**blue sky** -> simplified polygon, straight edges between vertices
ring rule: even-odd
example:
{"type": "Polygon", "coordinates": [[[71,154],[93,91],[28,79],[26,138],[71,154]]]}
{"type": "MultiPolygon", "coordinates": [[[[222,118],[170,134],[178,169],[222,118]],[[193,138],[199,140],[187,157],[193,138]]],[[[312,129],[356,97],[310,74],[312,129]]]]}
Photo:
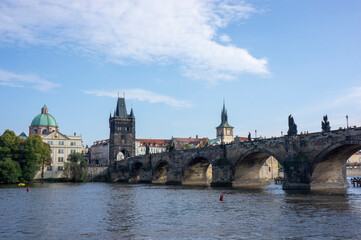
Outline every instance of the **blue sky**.
{"type": "Polygon", "coordinates": [[[163,138],[196,136],[215,138],[215,128],[220,122],[222,103],[225,98],[229,123],[235,127],[235,135],[246,136],[249,132],[268,137],[281,135],[281,131],[287,132],[287,119],[289,114],[293,115],[299,131],[317,132],[321,130],[322,115],[328,114],[332,130],[346,126],[346,114],[350,125],[361,126],[361,1],[355,1],[217,1],[159,1],[135,1],[131,0],[113,1],[48,1],[2,0],[0,4],[0,132],[10,129],[19,134],[23,131],[27,134],[29,125],[45,103],[58,122],[61,133],[68,134],[78,133],[82,135],[84,144],[91,145],[93,141],[109,138],[108,120],[110,111],[114,111],[117,95],[125,92],[128,112],[133,105],[136,121],[136,138],[163,138]]]}

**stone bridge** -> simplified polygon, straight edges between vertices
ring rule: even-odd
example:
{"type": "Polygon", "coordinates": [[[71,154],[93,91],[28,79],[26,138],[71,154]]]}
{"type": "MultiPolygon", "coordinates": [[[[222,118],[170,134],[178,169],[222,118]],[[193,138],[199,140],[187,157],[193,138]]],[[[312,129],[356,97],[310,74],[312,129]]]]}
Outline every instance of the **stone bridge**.
{"type": "Polygon", "coordinates": [[[345,163],[350,156],[361,149],[361,127],[331,131],[290,136],[243,142],[234,142],[230,144],[184,150],[177,150],[157,154],[145,155],[129,158],[115,163],[111,168],[111,175],[114,181],[122,181],[134,183],[148,182],[166,184],[201,185],[216,186],[251,187],[265,185],[264,180],[260,179],[260,169],[268,157],[273,156],[284,168],[284,177],[283,190],[302,189],[343,188],[348,187],[345,168],[345,163]]]}

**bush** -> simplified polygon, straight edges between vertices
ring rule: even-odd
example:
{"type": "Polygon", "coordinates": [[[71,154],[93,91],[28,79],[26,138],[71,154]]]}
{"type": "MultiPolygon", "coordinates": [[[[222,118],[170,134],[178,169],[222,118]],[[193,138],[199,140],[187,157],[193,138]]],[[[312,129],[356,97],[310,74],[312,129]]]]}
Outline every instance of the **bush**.
{"type": "Polygon", "coordinates": [[[19,182],[19,178],[21,175],[21,169],[19,163],[10,159],[11,158],[6,158],[2,161],[0,161],[0,182],[3,183],[15,183],[19,182]]]}

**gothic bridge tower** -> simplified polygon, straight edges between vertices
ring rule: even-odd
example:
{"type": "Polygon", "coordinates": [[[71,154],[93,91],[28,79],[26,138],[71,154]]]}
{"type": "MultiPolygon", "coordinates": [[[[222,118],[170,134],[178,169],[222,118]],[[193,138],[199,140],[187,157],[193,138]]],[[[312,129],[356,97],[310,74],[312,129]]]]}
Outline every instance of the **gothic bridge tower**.
{"type": "Polygon", "coordinates": [[[110,133],[109,144],[109,157],[110,163],[121,160],[127,157],[135,157],[135,119],[134,115],[133,108],[128,116],[125,102],[125,98],[119,98],[118,96],[117,106],[113,116],[113,118],[110,113],[109,122],[110,133]]]}
{"type": "Polygon", "coordinates": [[[217,127],[216,128],[216,135],[218,139],[220,139],[222,144],[225,144],[233,142],[234,139],[233,134],[233,127],[229,125],[228,120],[228,116],[227,111],[225,107],[225,102],[223,102],[223,107],[221,115],[221,124],[217,127]]]}

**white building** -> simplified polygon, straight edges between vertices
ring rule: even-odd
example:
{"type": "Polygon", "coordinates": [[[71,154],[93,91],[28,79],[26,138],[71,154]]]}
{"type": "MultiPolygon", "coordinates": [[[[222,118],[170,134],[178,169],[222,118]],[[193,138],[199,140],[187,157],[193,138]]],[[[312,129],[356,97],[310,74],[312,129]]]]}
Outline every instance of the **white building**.
{"type": "MultiPolygon", "coordinates": [[[[67,160],[70,153],[84,153],[84,149],[82,140],[81,136],[71,135],[65,135],[59,132],[57,123],[54,117],[48,113],[48,109],[45,105],[41,110],[41,114],[37,115],[33,120],[29,129],[29,135],[36,134],[40,134],[42,140],[50,146],[51,154],[51,166],[46,167],[44,170],[44,178],[61,178],[64,168],[64,164],[67,160]]],[[[35,179],[41,179],[41,170],[36,173],[35,179]]]]}
{"type": "Polygon", "coordinates": [[[159,139],[136,139],[135,143],[136,155],[136,156],[141,155],[145,155],[147,147],[149,147],[149,153],[152,154],[159,153],[167,151],[167,144],[168,146],[171,142],[171,140],[159,139]]]}

